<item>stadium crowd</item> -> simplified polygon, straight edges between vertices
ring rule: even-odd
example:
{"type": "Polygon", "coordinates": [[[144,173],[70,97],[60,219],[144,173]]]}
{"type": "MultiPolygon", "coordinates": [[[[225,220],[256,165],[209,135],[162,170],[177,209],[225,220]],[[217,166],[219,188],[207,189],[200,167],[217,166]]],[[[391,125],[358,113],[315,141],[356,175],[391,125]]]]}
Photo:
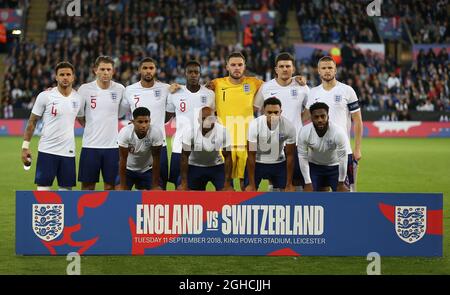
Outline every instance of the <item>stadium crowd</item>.
{"type": "MultiPolygon", "coordinates": [[[[145,56],[154,57],[159,63],[158,79],[162,81],[184,83],[183,66],[187,60],[198,59],[202,66],[202,83],[226,75],[225,58],[232,51],[243,51],[248,58],[247,66],[250,71],[265,80],[273,78],[274,57],[282,51],[293,52],[293,48],[282,47],[281,38],[290,1],[180,1],[157,1],[99,0],[82,2],[82,17],[66,17],[62,0],[49,2],[46,29],[46,41],[40,46],[32,40],[16,41],[7,59],[2,99],[3,118],[14,117],[13,108],[31,109],[37,93],[54,83],[53,65],[60,60],[69,60],[76,65],[92,65],[97,55],[106,54],[114,57],[117,69],[114,79],[125,86],[138,81],[137,62],[145,56]],[[281,15],[279,24],[271,31],[262,26],[252,25],[250,42],[224,45],[216,38],[219,29],[236,29],[239,9],[278,9],[281,15]]],[[[354,88],[365,111],[411,109],[424,111],[449,110],[450,102],[449,56],[445,49],[436,54],[432,51],[420,52],[417,60],[408,67],[400,67],[392,60],[381,60],[369,51],[364,53],[351,45],[357,42],[379,42],[373,23],[362,14],[357,13],[358,9],[366,9],[362,2],[317,1],[310,5],[299,2],[296,6],[303,41],[328,42],[342,42],[342,63],[337,77],[354,88]],[[319,18],[315,17],[317,11],[324,11],[319,18]]],[[[415,41],[424,43],[439,42],[449,42],[448,16],[442,8],[449,1],[417,1],[407,2],[390,0],[385,12],[390,15],[403,17],[408,24],[415,41]]],[[[317,60],[327,53],[317,50],[310,60],[298,61],[297,72],[306,76],[310,87],[320,83],[315,69],[317,60]]],[[[94,78],[91,66],[77,67],[75,87],[94,78]]]]}

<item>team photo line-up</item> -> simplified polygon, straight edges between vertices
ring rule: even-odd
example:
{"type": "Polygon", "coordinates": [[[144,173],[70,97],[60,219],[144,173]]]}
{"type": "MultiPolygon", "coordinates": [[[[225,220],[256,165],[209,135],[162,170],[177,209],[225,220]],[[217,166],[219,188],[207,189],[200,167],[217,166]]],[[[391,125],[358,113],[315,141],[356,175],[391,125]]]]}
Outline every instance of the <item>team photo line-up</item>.
{"type": "Polygon", "coordinates": [[[72,88],[75,78],[73,64],[64,61],[57,64],[55,70],[57,86],[39,93],[32,109],[24,135],[21,156],[25,169],[29,169],[32,161],[30,142],[38,122],[42,119],[43,126],[38,148],[35,179],[37,190],[50,190],[56,177],[60,190],[70,190],[76,185],[75,142],[74,128],[76,119],[84,128],[78,174],[81,190],[94,190],[102,174],[105,190],[165,190],[169,181],[179,190],[205,190],[210,181],[217,191],[234,191],[233,180],[237,180],[236,187],[242,191],[256,191],[264,178],[269,181],[268,191],[356,191],[357,162],[361,159],[361,145],[363,125],[358,99],[352,87],[336,80],[336,64],[332,57],[326,56],[317,61],[321,84],[309,89],[303,76],[295,76],[295,59],[290,53],[280,53],[275,60],[276,78],[266,82],[244,75],[247,60],[239,51],[228,55],[226,65],[229,76],[215,79],[204,86],[200,84],[201,66],[196,60],[189,61],[185,66],[186,85],[163,83],[157,80],[157,61],[147,57],[139,62],[140,81],[126,87],[112,80],[115,68],[113,58],[99,55],[93,67],[96,80],[81,85],[77,90],[72,88]],[[166,142],[165,125],[176,116],[176,128],[169,161],[166,142]],[[130,118],[130,123],[119,131],[119,119],[130,118]],[[354,145],[353,150],[349,139],[353,121],[354,145]]]}

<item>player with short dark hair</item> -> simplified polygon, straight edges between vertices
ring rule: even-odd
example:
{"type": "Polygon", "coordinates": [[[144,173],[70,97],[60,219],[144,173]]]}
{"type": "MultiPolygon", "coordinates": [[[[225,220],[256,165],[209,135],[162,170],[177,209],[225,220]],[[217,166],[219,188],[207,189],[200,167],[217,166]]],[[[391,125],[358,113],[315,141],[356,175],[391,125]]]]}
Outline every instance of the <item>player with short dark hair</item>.
{"type": "Polygon", "coordinates": [[[356,93],[352,87],[337,80],[336,75],[337,71],[336,64],[332,57],[328,56],[323,56],[318,63],[318,70],[322,83],[318,86],[311,89],[308,98],[306,109],[309,109],[312,104],[316,102],[324,102],[330,107],[329,112],[329,120],[342,128],[346,133],[349,145],[347,150],[348,158],[347,184],[352,191],[356,191],[356,184],[357,166],[358,162],[361,158],[361,148],[363,125],[361,111],[356,93]],[[350,132],[353,121],[355,139],[353,153],[350,143],[350,132]]]}
{"type": "Polygon", "coordinates": [[[50,190],[56,176],[60,190],[71,190],[76,183],[74,125],[77,114],[79,110],[81,97],[72,87],[75,77],[74,69],[73,65],[68,62],[61,62],[56,65],[55,71],[56,75],[57,87],[41,92],[37,97],[34,105],[24,134],[22,148],[21,158],[23,163],[28,166],[31,164],[31,158],[32,154],[29,145],[37,123],[42,117],[43,121],[43,127],[41,136],[38,147],[38,157],[36,167],[35,183],[37,184],[37,190],[50,190]]]}
{"type": "Polygon", "coordinates": [[[184,128],[193,128],[195,120],[203,106],[208,106],[215,110],[214,92],[200,85],[201,66],[197,61],[192,60],[187,62],[185,68],[186,86],[181,85],[181,89],[174,93],[169,94],[166,110],[166,121],[175,116],[176,116],[176,132],[173,138],[172,145],[171,161],[170,162],[169,181],[173,183],[177,186],[180,184],[180,163],[182,148],[182,136],[184,128]]]}
{"type": "MultiPolygon", "coordinates": [[[[266,99],[275,96],[281,101],[282,105],[283,116],[291,122],[295,126],[297,134],[303,124],[304,119],[303,117],[305,106],[307,102],[307,96],[309,92],[309,87],[305,85],[300,85],[293,77],[296,70],[294,57],[289,52],[282,52],[275,58],[275,66],[276,78],[262,84],[255,98],[256,103],[261,106],[259,110],[263,111],[262,105],[266,99]]],[[[293,180],[293,185],[296,187],[296,191],[302,191],[303,179],[298,162],[297,153],[295,153],[295,164],[293,180]]],[[[269,184],[269,192],[271,189],[271,184],[269,184]]]]}
{"type": "Polygon", "coordinates": [[[163,134],[159,128],[151,124],[151,113],[146,107],[138,107],[133,112],[132,124],[121,129],[118,137],[120,156],[119,172],[120,182],[119,190],[131,190],[134,186],[138,189],[155,190],[162,189],[159,185],[159,176],[161,148],[164,140],[163,134]]]}
{"type": "Polygon", "coordinates": [[[327,119],[329,110],[328,105],[322,102],[316,102],[310,106],[310,110],[312,123],[302,127],[299,133],[297,143],[300,167],[305,181],[304,191],[319,191],[321,188],[330,186],[333,191],[346,192],[348,189],[345,184],[345,180],[347,172],[347,154],[348,140],[343,129],[327,119]]]}
{"type": "Polygon", "coordinates": [[[122,117],[124,113],[121,109],[121,101],[125,87],[119,83],[112,81],[114,73],[114,62],[112,58],[108,56],[98,56],[94,64],[94,72],[96,76],[95,80],[91,82],[83,84],[79,87],[78,91],[82,99],[78,119],[84,127],[82,146],[80,157],[78,180],[82,182],[82,190],[95,190],[96,183],[99,182],[100,171],[103,177],[105,190],[113,190],[115,186],[117,177],[119,160],[119,151],[117,142],[118,130],[118,118],[122,117]]]}
{"type": "Polygon", "coordinates": [[[231,171],[232,165],[230,147],[230,136],[226,129],[220,124],[216,122],[213,109],[207,106],[200,108],[197,124],[192,128],[184,128],[182,138],[183,143],[180,168],[181,172],[181,183],[178,188],[180,190],[205,190],[208,182],[211,181],[217,191],[221,190],[230,191],[234,190],[231,184],[231,171]]]}
{"type": "Polygon", "coordinates": [[[147,57],[139,61],[139,67],[140,81],[126,87],[124,92],[123,107],[126,109],[133,111],[139,107],[146,107],[151,111],[152,117],[152,123],[154,127],[160,129],[164,137],[163,146],[161,152],[161,167],[160,172],[161,182],[161,186],[165,191],[168,178],[168,159],[166,143],[165,120],[167,99],[169,92],[169,85],[156,80],[157,72],[157,65],[154,59],[147,57]]]}
{"type": "Polygon", "coordinates": [[[256,191],[262,179],[267,179],[271,181],[276,192],[282,189],[286,191],[295,191],[292,181],[294,165],[294,159],[296,135],[295,127],[285,117],[281,116],[282,112],[282,103],[277,97],[270,97],[264,101],[264,115],[257,118],[252,121],[249,126],[248,137],[248,157],[247,161],[248,183],[245,191],[256,191]]]}

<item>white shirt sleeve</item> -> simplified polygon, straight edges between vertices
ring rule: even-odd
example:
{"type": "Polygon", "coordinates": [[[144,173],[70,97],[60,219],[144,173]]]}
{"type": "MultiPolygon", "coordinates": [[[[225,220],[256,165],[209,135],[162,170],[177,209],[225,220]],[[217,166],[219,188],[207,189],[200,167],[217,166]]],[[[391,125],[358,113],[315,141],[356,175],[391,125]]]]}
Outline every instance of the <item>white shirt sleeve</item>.
{"type": "Polygon", "coordinates": [[[182,140],[181,138],[182,144],[182,149],[185,151],[192,151],[192,146],[193,130],[190,128],[184,128],[182,134],[182,140]]]}
{"type": "Polygon", "coordinates": [[[86,97],[83,85],[81,85],[77,92],[80,96],[80,106],[79,111],[77,115],[77,117],[84,117],[85,115],[85,111],[86,101],[85,97],[86,97]]]}
{"type": "Polygon", "coordinates": [[[152,146],[162,146],[164,141],[164,137],[162,131],[158,128],[152,128],[152,132],[151,136],[152,142],[152,146]]]}
{"type": "Polygon", "coordinates": [[[305,85],[303,88],[304,91],[302,105],[302,109],[305,109],[308,102],[308,97],[310,90],[310,88],[309,87],[305,85]]]}
{"type": "Polygon", "coordinates": [[[344,132],[338,132],[336,135],[336,150],[339,162],[339,177],[338,181],[340,182],[344,182],[347,175],[347,169],[348,161],[347,148],[348,141],[347,137],[344,132]]]}
{"type": "Polygon", "coordinates": [[[126,126],[121,129],[118,135],[118,145],[121,147],[128,148],[129,146],[129,142],[130,136],[128,130],[130,129],[126,126]]]}
{"type": "Polygon", "coordinates": [[[253,143],[257,143],[258,129],[258,124],[257,119],[255,119],[250,122],[248,132],[248,141],[253,143]]]}
{"type": "Polygon", "coordinates": [[[286,144],[295,144],[296,142],[296,129],[293,125],[289,124],[288,127],[288,137],[286,141],[286,144]]]}
{"type": "Polygon", "coordinates": [[[216,107],[215,104],[215,93],[212,91],[208,89],[207,102],[208,100],[207,104],[210,108],[211,107],[214,111],[216,107]]]}
{"type": "Polygon", "coordinates": [[[307,138],[308,134],[307,133],[307,129],[304,128],[306,127],[302,127],[299,132],[297,147],[299,162],[300,169],[304,179],[306,185],[312,183],[310,175],[310,172],[308,158],[308,151],[307,138]]]}
{"type": "Polygon", "coordinates": [[[34,105],[32,109],[32,113],[38,116],[42,117],[44,113],[48,98],[47,97],[46,92],[41,92],[37,97],[35,101],[34,105]]]}
{"type": "Polygon", "coordinates": [[[171,113],[175,113],[175,105],[173,103],[173,95],[171,94],[169,94],[167,98],[166,111],[167,112],[171,113]]]}
{"type": "Polygon", "coordinates": [[[308,111],[310,107],[313,103],[313,98],[311,94],[311,90],[309,90],[306,96],[305,101],[306,99],[305,105],[305,109],[308,109],[308,111]]]}

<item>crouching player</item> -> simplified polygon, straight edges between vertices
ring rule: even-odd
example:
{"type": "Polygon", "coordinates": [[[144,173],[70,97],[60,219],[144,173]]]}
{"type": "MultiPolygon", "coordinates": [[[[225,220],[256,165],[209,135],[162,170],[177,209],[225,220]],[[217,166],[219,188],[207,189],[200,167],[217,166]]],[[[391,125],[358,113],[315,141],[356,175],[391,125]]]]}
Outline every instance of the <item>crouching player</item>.
{"type": "Polygon", "coordinates": [[[180,167],[181,173],[181,183],[178,188],[180,190],[205,190],[208,182],[211,181],[216,190],[232,191],[231,180],[232,163],[231,152],[231,138],[225,127],[215,122],[216,118],[213,111],[210,107],[206,106],[200,110],[198,123],[194,125],[194,128],[184,128],[182,138],[182,151],[180,167]]]}
{"type": "Polygon", "coordinates": [[[294,164],[296,133],[295,127],[289,120],[282,116],[281,102],[278,98],[270,97],[264,101],[263,110],[265,114],[250,122],[248,134],[248,141],[247,146],[248,150],[247,167],[248,181],[245,177],[247,183],[246,191],[256,191],[262,179],[268,179],[273,184],[273,191],[280,191],[281,189],[292,192],[296,190],[292,183],[294,164]]]}
{"type": "Polygon", "coordinates": [[[159,182],[160,168],[160,158],[162,146],[164,141],[164,137],[161,131],[158,127],[151,125],[150,112],[146,107],[138,107],[133,112],[133,119],[131,124],[121,129],[118,136],[119,151],[120,157],[119,166],[120,190],[131,190],[134,186],[138,189],[155,189],[160,190],[159,182]]]}
{"type": "Polygon", "coordinates": [[[312,124],[308,124],[302,127],[298,136],[298,152],[300,168],[305,181],[304,192],[318,191],[323,187],[331,187],[333,191],[338,191],[340,192],[349,191],[344,182],[347,174],[347,163],[348,159],[346,149],[350,143],[344,131],[337,125],[329,121],[328,113],[329,109],[328,105],[322,102],[318,102],[311,105],[310,109],[312,124]]]}

